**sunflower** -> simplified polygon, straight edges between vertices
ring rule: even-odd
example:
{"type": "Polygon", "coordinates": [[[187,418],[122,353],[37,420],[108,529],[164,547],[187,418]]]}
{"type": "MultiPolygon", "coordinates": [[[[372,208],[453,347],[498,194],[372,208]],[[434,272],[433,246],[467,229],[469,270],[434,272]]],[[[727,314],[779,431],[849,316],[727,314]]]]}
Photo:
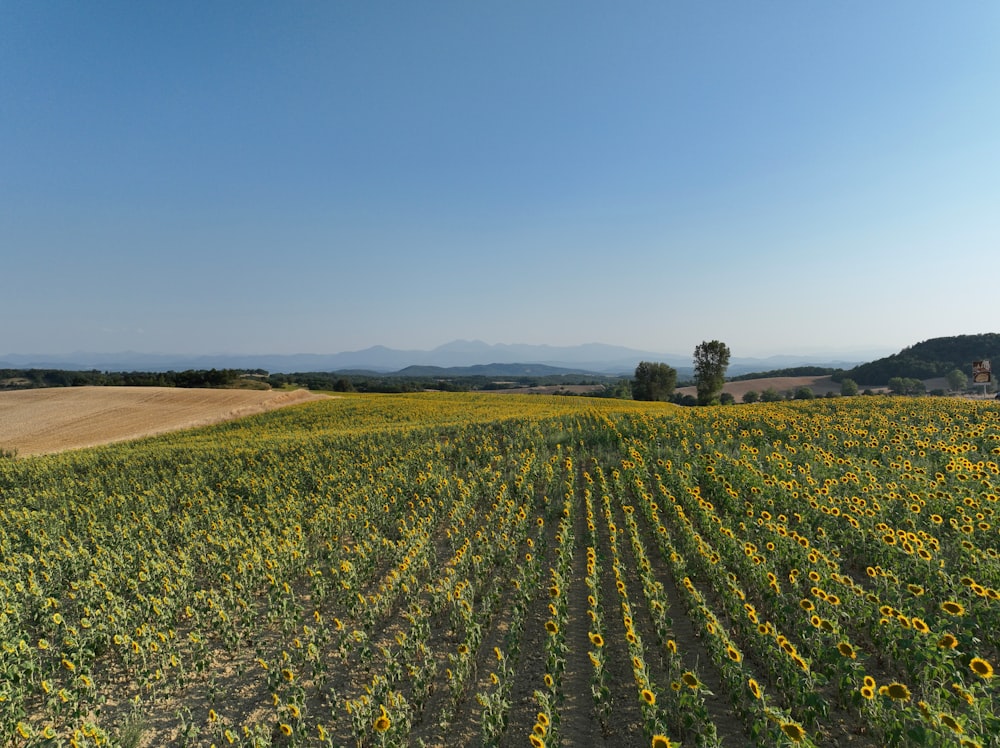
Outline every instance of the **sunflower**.
{"type": "Polygon", "coordinates": [[[910,698],[910,691],[906,685],[898,682],[894,682],[885,687],[885,694],[891,699],[899,701],[908,701],[910,698]]]}
{"type": "Polygon", "coordinates": [[[958,644],[958,640],[954,635],[947,633],[940,638],[937,643],[937,647],[944,649],[954,649],[958,644]]]}
{"type": "Polygon", "coordinates": [[[674,748],[676,744],[673,743],[670,739],[663,735],[657,734],[652,737],[651,748],[674,748]]]}
{"type": "Polygon", "coordinates": [[[806,735],[805,731],[802,726],[794,722],[789,721],[780,723],[780,728],[785,735],[794,743],[801,743],[806,735]]]}
{"type": "Polygon", "coordinates": [[[865,700],[870,700],[874,698],[875,692],[875,688],[865,685],[860,689],[860,693],[865,700]]]}
{"type": "Polygon", "coordinates": [[[293,731],[291,726],[285,723],[280,723],[279,728],[283,735],[287,737],[292,735],[293,731]]]}
{"type": "Polygon", "coordinates": [[[837,646],[839,653],[844,657],[850,659],[856,659],[857,655],[853,647],[850,643],[845,641],[846,642],[840,642],[837,646]]]}
{"type": "Polygon", "coordinates": [[[640,696],[643,702],[649,705],[654,705],[656,701],[655,693],[648,689],[642,689],[640,696]]]}
{"type": "Polygon", "coordinates": [[[993,677],[994,671],[992,665],[986,660],[975,656],[970,662],[969,666],[972,671],[984,679],[989,679],[993,677]]]}
{"type": "Polygon", "coordinates": [[[695,690],[700,685],[698,679],[691,671],[686,671],[682,674],[681,678],[685,685],[695,690]]]}
{"type": "Polygon", "coordinates": [[[966,690],[958,683],[952,683],[951,688],[971,706],[975,701],[973,696],[970,692],[966,690]]]}
{"type": "Polygon", "coordinates": [[[557,634],[559,630],[558,624],[554,620],[550,620],[546,622],[545,627],[546,631],[551,635],[557,634]]]}
{"type": "Polygon", "coordinates": [[[942,724],[950,729],[954,734],[961,734],[965,731],[962,726],[952,715],[943,712],[938,715],[940,723],[942,724]]]}
{"type": "Polygon", "coordinates": [[[595,647],[600,648],[604,646],[604,641],[602,635],[598,633],[590,633],[589,636],[591,642],[595,647]]]}
{"type": "Polygon", "coordinates": [[[727,645],[727,655],[729,659],[735,662],[739,662],[743,659],[741,652],[732,645],[727,645]]]}
{"type": "Polygon", "coordinates": [[[546,748],[545,740],[532,733],[529,737],[530,744],[534,748],[546,748]]]}
{"type": "Polygon", "coordinates": [[[964,608],[960,603],[952,601],[944,601],[940,606],[943,611],[954,616],[962,616],[966,610],[964,608]]]}
{"type": "Polygon", "coordinates": [[[544,738],[547,733],[547,728],[546,726],[536,722],[532,729],[532,734],[544,738]]]}
{"type": "Polygon", "coordinates": [[[546,727],[549,727],[550,721],[548,715],[544,712],[539,712],[536,716],[536,722],[546,727]]]}
{"type": "Polygon", "coordinates": [[[760,699],[762,695],[760,687],[758,683],[755,679],[751,678],[748,681],[748,686],[750,691],[755,699],[760,699]]]}
{"type": "Polygon", "coordinates": [[[383,710],[379,717],[374,722],[373,727],[376,732],[385,733],[391,726],[391,721],[383,707],[383,710]]]}

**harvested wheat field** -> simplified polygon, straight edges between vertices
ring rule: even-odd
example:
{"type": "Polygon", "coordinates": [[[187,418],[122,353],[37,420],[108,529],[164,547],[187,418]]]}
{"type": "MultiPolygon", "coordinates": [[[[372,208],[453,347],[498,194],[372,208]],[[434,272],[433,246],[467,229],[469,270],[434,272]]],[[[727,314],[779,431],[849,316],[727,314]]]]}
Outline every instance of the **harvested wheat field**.
{"type": "Polygon", "coordinates": [[[226,389],[189,389],[162,387],[74,387],[33,389],[0,393],[0,449],[15,450],[19,456],[49,453],[144,437],[176,430],[213,424],[323,397],[304,390],[288,391],[226,389]]]}
{"type": "MultiPolygon", "coordinates": [[[[819,376],[776,377],[726,382],[723,388],[723,392],[732,394],[737,402],[741,401],[744,394],[749,391],[760,393],[771,387],[779,393],[796,390],[800,387],[810,387],[816,396],[824,396],[829,392],[840,393],[840,384],[832,381],[831,376],[827,375],[819,376]]],[[[677,392],[683,395],[688,394],[694,396],[698,393],[695,386],[677,388],[677,392]]]]}

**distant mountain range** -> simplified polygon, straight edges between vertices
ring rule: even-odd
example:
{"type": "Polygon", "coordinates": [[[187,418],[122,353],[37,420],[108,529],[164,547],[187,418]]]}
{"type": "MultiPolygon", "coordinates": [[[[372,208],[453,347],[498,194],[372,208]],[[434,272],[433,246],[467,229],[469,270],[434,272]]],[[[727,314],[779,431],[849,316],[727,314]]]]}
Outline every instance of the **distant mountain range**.
{"type": "MultiPolygon", "coordinates": [[[[677,369],[680,377],[691,376],[693,356],[647,351],[599,343],[569,346],[514,344],[490,344],[480,341],[456,340],[430,350],[401,350],[375,346],[363,350],[328,354],[303,354],[271,355],[263,354],[175,355],[128,352],[114,353],[93,353],[81,352],[65,355],[39,355],[9,354],[0,356],[0,368],[120,371],[182,371],[194,369],[261,369],[273,373],[330,372],[360,370],[382,373],[398,372],[409,367],[472,367],[500,364],[540,365],[560,369],[609,375],[631,375],[640,361],[664,362],[677,369]]],[[[847,369],[886,354],[886,351],[850,354],[847,360],[832,360],[828,355],[784,355],[761,358],[733,357],[728,370],[729,376],[808,365],[847,369]]]]}

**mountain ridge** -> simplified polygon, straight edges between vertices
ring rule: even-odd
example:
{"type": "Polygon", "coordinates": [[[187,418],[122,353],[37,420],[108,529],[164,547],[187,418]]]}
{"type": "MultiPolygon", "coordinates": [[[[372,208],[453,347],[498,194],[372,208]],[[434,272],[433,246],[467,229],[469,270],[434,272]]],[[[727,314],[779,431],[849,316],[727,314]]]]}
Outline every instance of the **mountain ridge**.
{"type": "MultiPolygon", "coordinates": [[[[639,361],[654,361],[666,363],[682,373],[692,368],[692,356],[643,350],[602,343],[590,343],[571,346],[556,346],[544,344],[492,344],[458,339],[429,350],[390,348],[378,345],[359,350],[327,354],[308,353],[290,354],[169,354],[128,351],[113,353],[76,352],[68,354],[8,354],[0,356],[0,368],[123,371],[176,371],[213,368],[260,369],[277,373],[354,370],[362,369],[384,373],[394,372],[413,366],[431,366],[443,368],[478,366],[489,364],[535,364],[605,374],[632,374],[639,361]]],[[[848,368],[871,359],[859,354],[776,355],[767,357],[732,357],[728,373],[737,374],[765,368],[774,369],[800,365],[819,365],[834,368],[848,368]]]]}

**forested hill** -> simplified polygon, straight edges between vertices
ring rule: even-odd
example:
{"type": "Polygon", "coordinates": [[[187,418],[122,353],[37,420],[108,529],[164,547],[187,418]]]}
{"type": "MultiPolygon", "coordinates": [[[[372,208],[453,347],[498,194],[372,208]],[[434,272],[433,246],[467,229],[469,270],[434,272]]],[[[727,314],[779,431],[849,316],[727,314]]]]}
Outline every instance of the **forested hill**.
{"type": "Polygon", "coordinates": [[[945,376],[956,368],[971,377],[972,361],[991,360],[1000,368],[1000,333],[985,333],[973,335],[963,335],[930,339],[905,348],[898,353],[867,363],[859,365],[841,374],[863,385],[886,385],[891,377],[926,379],[945,376]]]}

